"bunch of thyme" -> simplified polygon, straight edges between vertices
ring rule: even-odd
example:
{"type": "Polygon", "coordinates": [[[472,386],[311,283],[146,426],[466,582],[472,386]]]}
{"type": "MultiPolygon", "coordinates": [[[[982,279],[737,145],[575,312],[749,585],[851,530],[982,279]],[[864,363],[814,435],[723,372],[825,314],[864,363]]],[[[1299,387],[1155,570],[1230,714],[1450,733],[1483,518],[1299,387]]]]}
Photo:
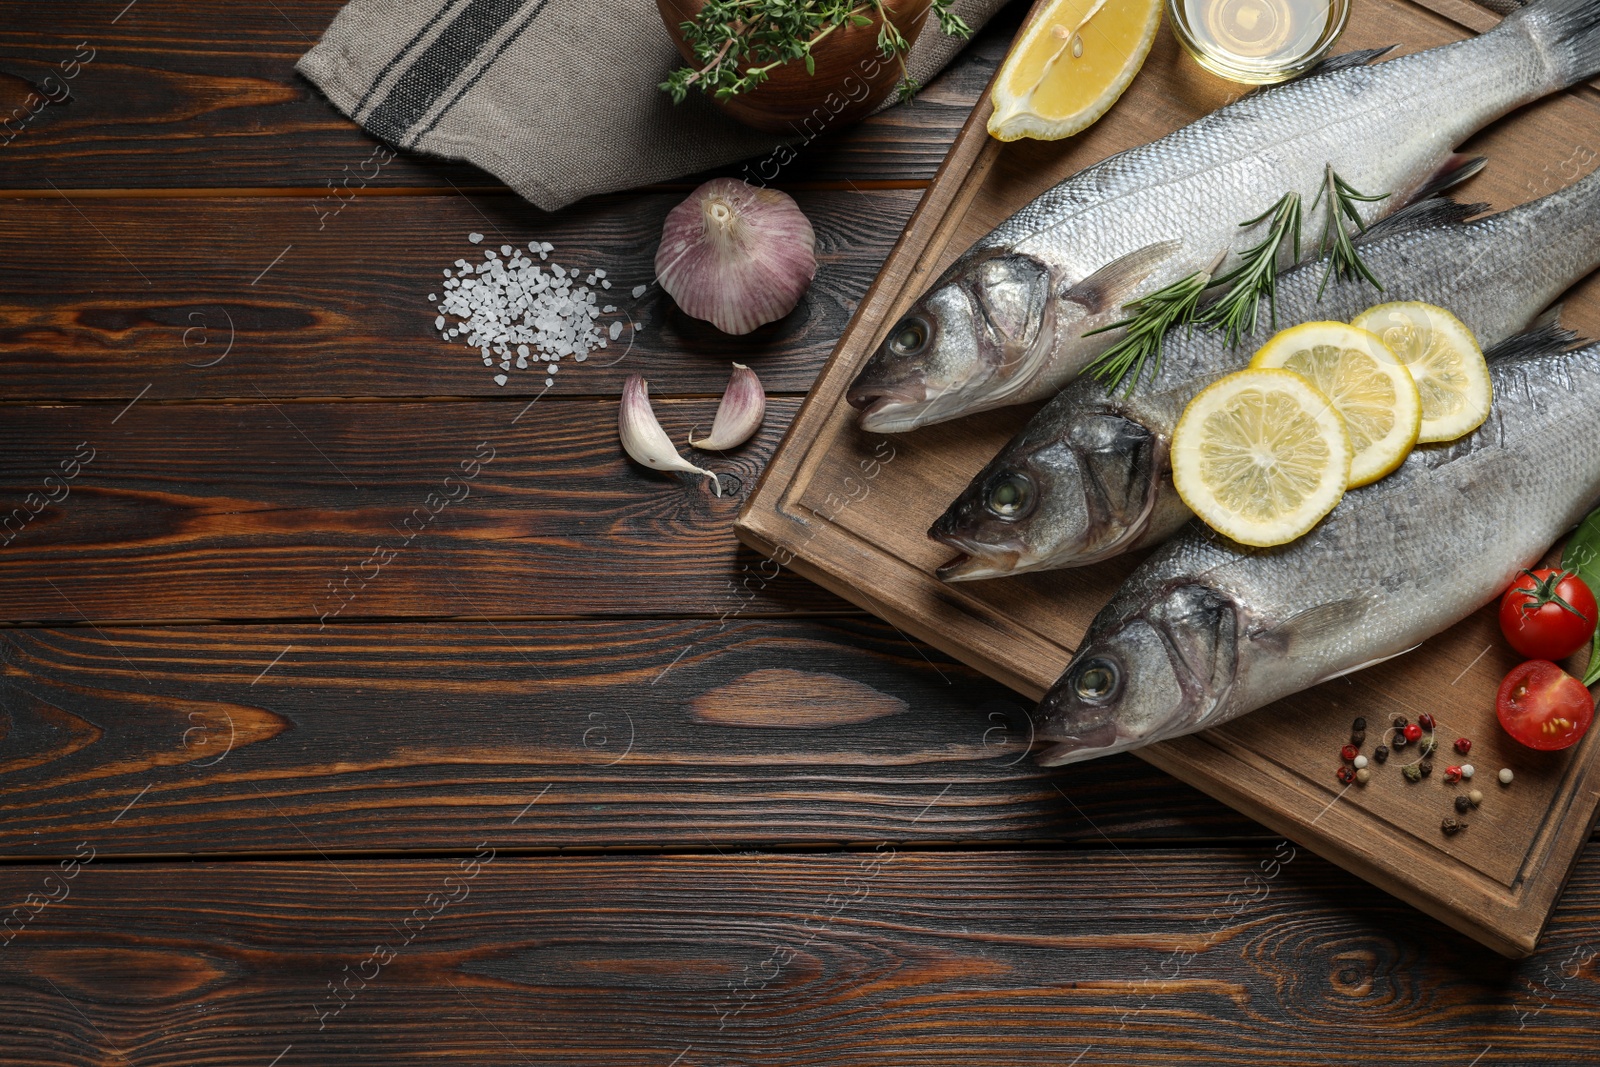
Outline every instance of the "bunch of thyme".
{"type": "MultiPolygon", "coordinates": [[[[919,88],[905,72],[904,57],[910,46],[907,38],[890,22],[884,0],[708,0],[694,20],[680,24],[686,41],[693,50],[699,65],[676,69],[660,87],[677,102],[683,102],[692,86],[721,99],[750,91],[767,79],[773,69],[790,61],[803,60],[808,73],[816,72],[812,50],[841,26],[870,26],[873,13],[879,18],[878,46],[881,56],[898,60],[902,71],[901,96],[906,99],[919,88]]],[[[972,32],[965,22],[950,9],[950,0],[932,0],[931,9],[944,33],[965,38],[972,32]]]]}

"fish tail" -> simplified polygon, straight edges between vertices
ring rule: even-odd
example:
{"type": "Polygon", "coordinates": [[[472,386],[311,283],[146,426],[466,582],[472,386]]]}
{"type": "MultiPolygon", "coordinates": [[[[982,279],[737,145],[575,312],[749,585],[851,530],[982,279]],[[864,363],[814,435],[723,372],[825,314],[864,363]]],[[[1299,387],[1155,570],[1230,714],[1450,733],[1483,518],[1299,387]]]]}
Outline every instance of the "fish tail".
{"type": "Polygon", "coordinates": [[[1564,88],[1600,74],[1600,0],[1537,0],[1507,17],[1501,24],[1500,30],[1522,33],[1528,37],[1544,61],[1553,89],[1564,88]]]}

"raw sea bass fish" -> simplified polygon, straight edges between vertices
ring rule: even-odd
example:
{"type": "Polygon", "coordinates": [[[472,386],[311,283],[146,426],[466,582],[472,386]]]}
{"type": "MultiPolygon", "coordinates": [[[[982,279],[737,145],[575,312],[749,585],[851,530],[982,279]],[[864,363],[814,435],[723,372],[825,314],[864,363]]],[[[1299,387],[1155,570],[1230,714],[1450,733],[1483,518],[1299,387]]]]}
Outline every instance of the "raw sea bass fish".
{"type": "MultiPolygon", "coordinates": [[[[1188,402],[1207,385],[1249,363],[1253,345],[1230,349],[1217,331],[1169,333],[1161,367],[1130,390],[1110,390],[1088,376],[1072,383],[1030,420],[933,525],[929,535],[963,553],[937,573],[946,580],[964,580],[1091,564],[1169,538],[1192,516],[1172,486],[1168,449],[1172,433],[1188,402]]],[[[1377,301],[1415,300],[1446,307],[1463,320],[1483,346],[1493,345],[1525,327],[1548,303],[1600,265],[1600,171],[1562,191],[1502,213],[1463,223],[1476,209],[1437,199],[1415,205],[1377,224],[1358,244],[1362,257],[1385,287],[1381,294],[1364,282],[1332,280],[1319,302],[1323,263],[1304,264],[1279,277],[1278,324],[1285,327],[1311,320],[1347,320],[1377,301]]]]}
{"type": "MultiPolygon", "coordinates": [[[[1499,115],[1600,71],[1600,0],[1538,0],[1478,37],[1366,67],[1373,52],[1335,59],[1331,69],[1252,94],[1150,144],[1111,157],[1046,191],[968,250],[892,329],[846,392],[866,431],[897,432],[983,410],[1049,397],[1120,336],[1120,330],[1086,338],[1084,332],[1121,320],[1124,303],[1212,265],[1221,252],[1255,244],[1266,226],[1240,228],[1292,190],[1310,207],[1330,165],[1358,191],[1388,198],[1360,206],[1367,223],[1467,174],[1481,161],[1452,156],[1452,148],[1499,115]]],[[[1307,233],[1320,233],[1325,204],[1306,216],[1307,233]]]]}
{"type": "Polygon", "coordinates": [[[1398,655],[1490,603],[1563,532],[1579,522],[1600,493],[1600,344],[1564,353],[1572,334],[1551,327],[1506,341],[1491,366],[1495,405],[1486,423],[1456,443],[1420,447],[1387,478],[1349,492],[1326,520],[1300,540],[1272,549],[1247,549],[1194,524],[1141,565],[1094,620],[1077,654],[1035,712],[1037,736],[1052,745],[1039,756],[1045,766],[1078,761],[1209,728],[1326,680],[1398,655]]]}

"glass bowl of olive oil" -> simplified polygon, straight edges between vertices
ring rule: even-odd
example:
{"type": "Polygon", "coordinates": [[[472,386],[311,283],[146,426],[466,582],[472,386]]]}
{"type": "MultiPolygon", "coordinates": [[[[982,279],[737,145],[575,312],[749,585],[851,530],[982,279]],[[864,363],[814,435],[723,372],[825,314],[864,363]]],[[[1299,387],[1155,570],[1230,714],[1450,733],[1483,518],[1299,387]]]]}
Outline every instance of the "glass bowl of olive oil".
{"type": "Polygon", "coordinates": [[[1350,0],[1165,0],[1175,33],[1186,50],[1204,67],[1228,80],[1251,84],[1268,84],[1284,81],[1307,71],[1325,57],[1349,20],[1350,0]]]}

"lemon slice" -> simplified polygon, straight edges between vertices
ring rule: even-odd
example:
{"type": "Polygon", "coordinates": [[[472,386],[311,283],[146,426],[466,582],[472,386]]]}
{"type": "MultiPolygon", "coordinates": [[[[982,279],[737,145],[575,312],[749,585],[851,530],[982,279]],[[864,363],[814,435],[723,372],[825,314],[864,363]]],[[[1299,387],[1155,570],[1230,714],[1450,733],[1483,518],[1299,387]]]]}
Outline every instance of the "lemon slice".
{"type": "Polygon", "coordinates": [[[1260,348],[1249,365],[1253,368],[1281,368],[1300,374],[1330,399],[1345,421],[1354,451],[1348,488],[1368,484],[1394,471],[1404,460],[1417,440],[1422,418],[1421,397],[1409,371],[1389,346],[1371,332],[1339,322],[1309,322],[1277,333],[1260,348]]]}
{"type": "Polygon", "coordinates": [[[995,80],[988,132],[999,140],[1010,141],[1025,137],[1054,141],[1076,133],[1097,121],[1124,91],[1142,65],[1152,45],[1160,18],[1160,0],[1052,0],[1027,25],[1005,60],[995,80]]]}
{"type": "Polygon", "coordinates": [[[1422,401],[1422,423],[1418,441],[1424,443],[1454,440],[1477,428],[1487,418],[1492,402],[1492,388],[1486,361],[1470,329],[1451,313],[1439,307],[1419,302],[1395,302],[1370,307],[1352,320],[1354,325],[1378,335],[1410,369],[1422,401]]]}
{"type": "Polygon", "coordinates": [[[1348,482],[1353,450],[1344,419],[1326,396],[1297,373],[1279,369],[1249,369],[1231,374],[1208,387],[1191,401],[1175,429],[1171,449],[1174,484],[1183,501],[1213,529],[1245,545],[1265,547],[1287,543],[1307,532],[1340,501],[1348,482]]]}

